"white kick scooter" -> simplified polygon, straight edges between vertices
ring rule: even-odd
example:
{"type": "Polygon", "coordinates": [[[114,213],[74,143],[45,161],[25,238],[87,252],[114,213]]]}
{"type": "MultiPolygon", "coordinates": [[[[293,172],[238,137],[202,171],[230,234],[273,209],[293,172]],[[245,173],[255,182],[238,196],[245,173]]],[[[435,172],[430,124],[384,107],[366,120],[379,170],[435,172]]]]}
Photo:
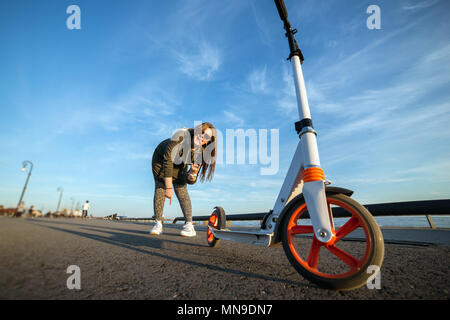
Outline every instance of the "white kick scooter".
{"type": "Polygon", "coordinates": [[[220,239],[235,241],[264,246],[270,246],[282,242],[284,250],[290,262],[301,275],[322,287],[338,290],[349,290],[364,286],[375,271],[379,271],[384,257],[384,244],[382,234],[375,220],[366,208],[351,198],[353,191],[344,188],[332,187],[325,181],[325,176],[320,164],[316,136],[316,132],[313,127],[302,70],[303,56],[294,37],[297,30],[292,28],[288,20],[288,14],[283,0],[274,0],[283,23],[290,49],[289,59],[292,63],[300,121],[294,124],[300,139],[293,159],[273,209],[266,214],[259,230],[255,231],[234,231],[226,228],[226,216],[222,207],[215,207],[210,217],[207,232],[207,242],[212,247],[216,246],[220,239]],[[333,224],[335,217],[349,217],[338,226],[333,224]],[[343,239],[354,240],[356,235],[359,241],[343,241],[343,239]],[[307,218],[304,222],[299,220],[307,218]]]}

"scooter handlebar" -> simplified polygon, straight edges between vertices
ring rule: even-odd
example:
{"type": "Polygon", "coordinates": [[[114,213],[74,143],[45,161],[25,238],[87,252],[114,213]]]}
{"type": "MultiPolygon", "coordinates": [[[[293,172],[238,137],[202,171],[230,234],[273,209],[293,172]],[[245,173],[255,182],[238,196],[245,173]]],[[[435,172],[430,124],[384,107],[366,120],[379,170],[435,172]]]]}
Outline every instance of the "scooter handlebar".
{"type": "Polygon", "coordinates": [[[289,24],[287,10],[285,5],[284,0],[274,0],[275,3],[279,14],[281,19],[285,24],[289,24]]]}

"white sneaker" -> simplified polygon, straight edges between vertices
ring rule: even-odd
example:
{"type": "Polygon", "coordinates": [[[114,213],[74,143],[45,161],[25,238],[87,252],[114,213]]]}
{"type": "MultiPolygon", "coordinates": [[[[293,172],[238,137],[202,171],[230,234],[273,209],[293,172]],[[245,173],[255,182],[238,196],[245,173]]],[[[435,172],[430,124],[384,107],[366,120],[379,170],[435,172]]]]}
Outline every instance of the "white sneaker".
{"type": "Polygon", "coordinates": [[[150,234],[153,235],[158,235],[162,233],[162,225],[161,221],[156,221],[156,223],[152,229],[150,230],[150,234]]]}
{"type": "Polygon", "coordinates": [[[180,232],[181,236],[189,237],[193,237],[196,236],[196,233],[193,226],[192,222],[187,222],[183,227],[182,231],[180,232]]]}

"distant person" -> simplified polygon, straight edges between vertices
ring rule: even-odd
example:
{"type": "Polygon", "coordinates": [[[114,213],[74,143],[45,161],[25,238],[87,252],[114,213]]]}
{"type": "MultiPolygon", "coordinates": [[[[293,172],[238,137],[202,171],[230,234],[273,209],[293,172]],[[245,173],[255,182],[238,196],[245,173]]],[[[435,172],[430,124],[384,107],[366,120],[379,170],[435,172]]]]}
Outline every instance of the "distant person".
{"type": "Polygon", "coordinates": [[[83,204],[82,209],[82,217],[87,217],[88,211],[90,207],[89,201],[88,200],[83,204]]]}
{"type": "Polygon", "coordinates": [[[176,132],[172,137],[161,142],[154,151],[152,159],[152,168],[155,184],[155,190],[153,204],[156,223],[149,233],[153,235],[158,235],[162,233],[163,211],[165,199],[169,198],[171,205],[173,196],[173,188],[179,201],[185,219],[185,223],[180,234],[187,237],[193,237],[197,235],[192,224],[192,208],[190,199],[187,189],[187,184],[194,184],[197,180],[198,173],[202,182],[213,178],[215,167],[215,162],[217,145],[216,136],[217,135],[215,127],[211,124],[207,122],[193,128],[184,128],[176,132]],[[191,151],[184,154],[186,150],[191,151]]]}
{"type": "Polygon", "coordinates": [[[28,211],[28,215],[31,217],[33,217],[34,211],[34,205],[31,205],[31,206],[28,211]]]}
{"type": "Polygon", "coordinates": [[[25,210],[24,203],[25,202],[21,201],[15,212],[14,217],[20,217],[24,214],[25,210]]]}

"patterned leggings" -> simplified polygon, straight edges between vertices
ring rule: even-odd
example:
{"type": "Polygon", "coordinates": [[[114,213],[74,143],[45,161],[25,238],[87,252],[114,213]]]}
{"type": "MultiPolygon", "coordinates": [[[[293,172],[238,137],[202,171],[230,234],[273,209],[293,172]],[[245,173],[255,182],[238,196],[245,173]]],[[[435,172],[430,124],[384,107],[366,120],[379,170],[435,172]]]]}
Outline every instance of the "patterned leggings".
{"type": "MultiPolygon", "coordinates": [[[[174,190],[180,204],[186,222],[192,222],[192,210],[191,201],[188,193],[186,184],[173,184],[174,190]]],[[[165,184],[163,181],[155,180],[154,208],[154,212],[156,220],[163,221],[163,211],[165,200],[165,184]]]]}

